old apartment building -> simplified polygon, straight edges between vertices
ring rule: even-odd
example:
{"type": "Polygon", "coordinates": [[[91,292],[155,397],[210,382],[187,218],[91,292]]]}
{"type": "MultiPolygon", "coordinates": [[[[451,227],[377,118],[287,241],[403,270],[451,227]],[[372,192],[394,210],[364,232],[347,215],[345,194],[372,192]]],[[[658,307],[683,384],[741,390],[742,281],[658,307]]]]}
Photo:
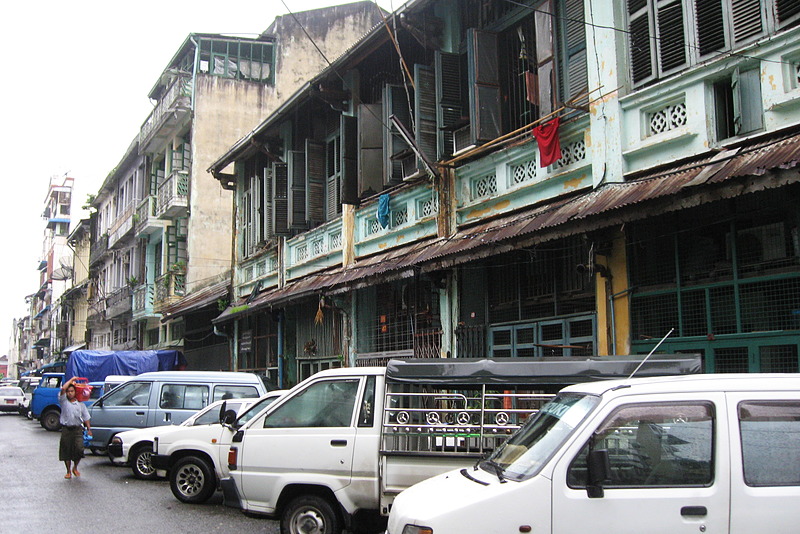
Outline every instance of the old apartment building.
{"type": "Polygon", "coordinates": [[[232,198],[206,170],[213,160],[270,114],[307,79],[327,65],[325,57],[336,58],[380,20],[379,9],[371,2],[358,2],[279,17],[257,38],[232,37],[220,34],[190,34],[170,59],[148,95],[155,106],[116,168],[109,174],[93,201],[91,264],[90,348],[122,349],[168,347],[183,348],[193,369],[227,369],[230,365],[227,339],[215,333],[210,321],[228,301],[231,264],[232,198]],[[297,20],[314,40],[308,39],[297,20]]]}
{"type": "Polygon", "coordinates": [[[798,371],[800,288],[797,146],[800,133],[800,1],[766,0],[705,2],[632,0],[623,4],[564,0],[491,1],[415,0],[406,4],[325,69],[208,167],[223,189],[233,191],[235,204],[233,301],[212,323],[229,337],[236,369],[264,371],[280,384],[291,384],[327,367],[379,363],[390,357],[496,357],[646,353],[671,331],[661,351],[702,353],[706,371],[798,371]]]}

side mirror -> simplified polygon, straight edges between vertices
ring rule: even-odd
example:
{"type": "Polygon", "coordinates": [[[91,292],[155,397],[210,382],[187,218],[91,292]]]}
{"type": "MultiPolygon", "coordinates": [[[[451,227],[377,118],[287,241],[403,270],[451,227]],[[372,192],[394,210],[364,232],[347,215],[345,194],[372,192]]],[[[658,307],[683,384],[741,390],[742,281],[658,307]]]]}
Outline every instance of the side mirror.
{"type": "Polygon", "coordinates": [[[221,424],[227,426],[232,426],[236,420],[237,416],[236,412],[233,410],[226,410],[222,415],[220,419],[221,424]]]}
{"type": "Polygon", "coordinates": [[[597,449],[599,450],[590,449],[587,456],[587,462],[588,478],[586,490],[588,498],[604,498],[603,484],[609,478],[610,470],[610,465],[608,453],[607,449],[597,449]]]}

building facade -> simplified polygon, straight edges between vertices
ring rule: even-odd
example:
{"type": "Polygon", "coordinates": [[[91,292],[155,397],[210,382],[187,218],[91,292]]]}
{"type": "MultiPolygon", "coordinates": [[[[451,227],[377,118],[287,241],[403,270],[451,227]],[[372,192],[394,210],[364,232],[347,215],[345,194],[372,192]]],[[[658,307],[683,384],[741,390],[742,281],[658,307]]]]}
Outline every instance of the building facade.
{"type": "Polygon", "coordinates": [[[470,357],[571,356],[647,353],[667,335],[659,351],[702,353],[706,371],[797,371],[800,297],[796,156],[800,117],[798,3],[766,0],[716,2],[713,10],[687,0],[609,5],[580,0],[501,2],[410,1],[317,76],[210,167],[222,187],[235,192],[233,302],[213,322],[230,337],[234,368],[266,371],[280,384],[292,384],[326,367],[380,363],[391,357],[470,357]]]}

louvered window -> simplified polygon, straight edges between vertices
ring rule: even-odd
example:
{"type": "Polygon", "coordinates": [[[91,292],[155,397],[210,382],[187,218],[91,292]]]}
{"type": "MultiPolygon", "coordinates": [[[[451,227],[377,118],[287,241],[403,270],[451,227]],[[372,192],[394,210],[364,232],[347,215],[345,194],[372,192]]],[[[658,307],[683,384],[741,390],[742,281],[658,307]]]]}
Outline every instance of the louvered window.
{"type": "Polygon", "coordinates": [[[264,220],[265,200],[263,162],[259,158],[255,157],[247,160],[241,167],[242,191],[240,199],[239,212],[239,232],[240,232],[243,257],[249,257],[261,246],[267,237],[267,227],[264,220]]]}
{"type": "Polygon", "coordinates": [[[341,137],[337,135],[328,140],[325,147],[326,204],[326,209],[327,219],[331,220],[341,213],[341,137]]]}
{"type": "Polygon", "coordinates": [[[290,227],[294,230],[302,230],[307,229],[306,208],[306,156],[304,152],[300,151],[291,151],[289,161],[290,190],[289,199],[289,207],[290,227]]]}
{"type": "Polygon", "coordinates": [[[731,76],[717,81],[712,86],[715,108],[715,118],[717,139],[722,140],[739,135],[745,135],[763,129],[763,104],[761,96],[760,73],[758,68],[753,68],[746,70],[737,69],[731,76]]]}
{"type": "MultiPolygon", "coordinates": [[[[586,30],[584,22],[584,0],[562,0],[559,11],[563,15],[559,18],[560,24],[561,54],[559,54],[560,75],[562,100],[566,101],[586,91],[588,87],[587,68],[586,30]]],[[[586,98],[580,100],[586,101],[586,98]]]]}
{"type": "Polygon", "coordinates": [[[797,23],[800,19],[800,0],[627,0],[628,23],[631,73],[634,85],[641,85],[670,74],[695,63],[713,58],[797,23]]]}
{"type": "Polygon", "coordinates": [[[278,163],[273,163],[273,189],[272,220],[273,230],[276,235],[287,235],[289,232],[289,183],[288,168],[287,164],[282,162],[278,163]]]}

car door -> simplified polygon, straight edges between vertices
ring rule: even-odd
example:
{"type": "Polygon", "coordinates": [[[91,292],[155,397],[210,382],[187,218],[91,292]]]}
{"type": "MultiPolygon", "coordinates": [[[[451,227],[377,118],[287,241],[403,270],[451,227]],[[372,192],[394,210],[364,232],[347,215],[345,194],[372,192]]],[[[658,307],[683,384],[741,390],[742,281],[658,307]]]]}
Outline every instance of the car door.
{"type": "Polygon", "coordinates": [[[728,393],[730,419],[734,421],[731,430],[731,470],[732,476],[730,534],[743,534],[767,530],[775,534],[796,533],[800,527],[800,511],[796,505],[800,500],[800,399],[797,392],[777,392],[746,393],[738,392],[728,393]]]}
{"type": "Polygon", "coordinates": [[[209,402],[209,384],[198,384],[171,382],[165,382],[157,385],[157,401],[152,409],[149,426],[180,424],[199,410],[207,406],[209,402]]]}
{"type": "Polygon", "coordinates": [[[146,427],[148,419],[152,382],[131,381],[121,386],[103,398],[89,408],[93,433],[93,446],[105,447],[115,431],[146,427]]]}
{"type": "Polygon", "coordinates": [[[265,415],[256,418],[244,430],[244,437],[239,446],[239,458],[236,471],[231,473],[252,510],[272,512],[281,489],[286,483],[302,483],[323,485],[335,492],[350,483],[356,430],[355,425],[355,407],[362,381],[361,377],[336,377],[312,382],[265,415]]]}
{"type": "Polygon", "coordinates": [[[722,393],[698,397],[673,400],[666,396],[660,400],[620,403],[616,406],[608,406],[601,424],[593,427],[575,443],[571,451],[560,458],[553,475],[553,532],[604,532],[617,534],[666,533],[728,532],[730,497],[729,454],[724,398],[722,393]],[[589,498],[586,488],[587,473],[586,460],[590,440],[595,450],[604,449],[608,451],[610,471],[601,497],[589,498]]]}

